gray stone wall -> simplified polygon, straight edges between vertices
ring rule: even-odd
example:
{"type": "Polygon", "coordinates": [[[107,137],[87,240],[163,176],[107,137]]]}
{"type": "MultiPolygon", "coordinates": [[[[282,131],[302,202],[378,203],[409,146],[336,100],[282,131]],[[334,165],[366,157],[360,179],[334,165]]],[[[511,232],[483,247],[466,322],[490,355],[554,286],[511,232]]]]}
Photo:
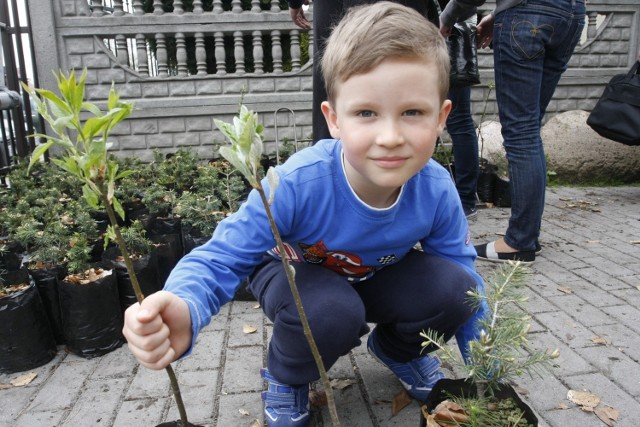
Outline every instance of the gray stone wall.
{"type": "MultiPolygon", "coordinates": [[[[302,35],[290,21],[288,11],[273,7],[268,11],[214,11],[175,13],[141,13],[134,11],[117,16],[89,9],[86,0],[29,0],[37,70],[41,87],[56,91],[52,70],[88,69],[87,96],[93,102],[103,106],[112,83],[125,99],[133,101],[137,108],[132,117],[114,132],[114,151],[120,155],[150,160],[155,148],[167,153],[189,146],[205,158],[215,157],[224,137],[213,126],[213,118],[229,121],[236,112],[241,99],[251,109],[258,112],[263,123],[268,145],[286,139],[304,142],[311,137],[311,62],[300,63],[299,40],[302,35]],[[257,59],[264,54],[274,59],[274,70],[253,69],[248,72],[241,65],[229,72],[221,65],[225,55],[233,54],[239,63],[249,49],[257,59]],[[198,73],[188,73],[184,42],[189,37],[195,38],[198,73]],[[140,40],[154,40],[158,47],[147,64],[140,40]],[[176,40],[177,49],[172,58],[170,49],[163,50],[165,36],[176,40]],[[215,52],[204,52],[203,41],[208,37],[216,39],[215,52]],[[279,61],[289,55],[294,59],[292,69],[277,68],[279,61]],[[280,39],[292,40],[291,51],[283,55],[280,39]],[[204,64],[216,57],[217,71],[204,70],[204,64]],[[270,51],[262,50],[265,37],[270,41],[270,51]],[[229,46],[222,47],[223,38],[229,46]]],[[[640,32],[640,2],[636,0],[588,0],[589,23],[583,41],[577,49],[548,109],[547,119],[561,112],[579,109],[591,110],[607,82],[613,75],[627,71],[638,55],[640,32]]],[[[482,50],[479,55],[482,83],[472,89],[473,111],[478,122],[486,108],[485,120],[498,118],[494,92],[487,89],[493,78],[492,51],[482,50]]],[[[494,2],[487,2],[482,11],[492,10],[494,2]]]]}

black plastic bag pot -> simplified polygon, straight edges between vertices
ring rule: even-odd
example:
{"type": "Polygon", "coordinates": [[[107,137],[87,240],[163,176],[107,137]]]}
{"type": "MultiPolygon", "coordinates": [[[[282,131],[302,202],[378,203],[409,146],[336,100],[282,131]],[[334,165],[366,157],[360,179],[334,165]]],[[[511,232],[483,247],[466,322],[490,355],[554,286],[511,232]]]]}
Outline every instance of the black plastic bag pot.
{"type": "Polygon", "coordinates": [[[158,257],[159,275],[161,283],[164,283],[173,268],[182,257],[184,253],[181,218],[158,218],[154,220],[148,235],[150,240],[158,244],[158,257]]]}
{"type": "Polygon", "coordinates": [[[195,248],[202,245],[208,241],[212,235],[204,236],[190,225],[184,225],[182,229],[183,243],[184,253],[185,255],[191,252],[195,248]]]}
{"type": "Polygon", "coordinates": [[[108,353],[118,348],[125,342],[122,335],[123,321],[120,305],[116,276],[112,270],[107,270],[97,280],[84,284],[76,283],[69,281],[69,277],[62,281],[59,288],[64,337],[67,349],[80,357],[89,358],[97,357],[108,353]]]}
{"type": "Polygon", "coordinates": [[[234,301],[256,301],[255,297],[249,289],[249,283],[248,279],[243,281],[238,289],[234,295],[234,301]]]}
{"type": "Polygon", "coordinates": [[[493,197],[493,202],[495,206],[500,207],[511,207],[510,182],[509,178],[505,177],[497,176],[495,182],[493,197]]]}
{"type": "Polygon", "coordinates": [[[494,189],[497,176],[494,168],[488,167],[482,167],[479,172],[477,184],[477,194],[480,201],[486,203],[494,203],[494,189]]]}
{"type": "MultiPolygon", "coordinates": [[[[105,250],[103,257],[103,261],[111,268],[115,271],[121,310],[123,313],[130,306],[136,303],[137,299],[132,285],[130,276],[118,247],[112,247],[105,250]]],[[[142,292],[145,297],[162,289],[162,283],[159,278],[157,250],[154,250],[150,253],[133,260],[133,268],[142,292]]]]}
{"type": "Polygon", "coordinates": [[[5,248],[4,251],[0,252],[0,270],[17,271],[21,268],[22,264],[22,253],[24,249],[21,245],[16,242],[12,240],[8,240],[5,238],[0,238],[0,244],[4,245],[5,248]]]}
{"type": "MultiPolygon", "coordinates": [[[[424,405],[430,414],[436,407],[441,402],[452,397],[470,397],[472,398],[477,396],[477,390],[475,385],[472,381],[465,379],[442,379],[436,382],[424,405]]],[[[501,388],[495,392],[495,397],[499,400],[503,400],[511,398],[519,409],[523,412],[523,418],[531,425],[538,426],[538,418],[530,407],[525,403],[522,400],[515,390],[509,384],[504,384],[501,388]]],[[[421,418],[420,427],[426,427],[426,418],[421,414],[421,418]]]]}
{"type": "Polygon", "coordinates": [[[49,362],[55,355],[57,351],[56,344],[46,313],[35,284],[30,278],[26,270],[22,270],[9,279],[8,277],[7,284],[15,284],[24,283],[29,285],[25,289],[7,296],[0,298],[0,373],[11,373],[24,371],[41,366],[49,362]]]}
{"type": "Polygon", "coordinates": [[[29,269],[29,272],[33,278],[41,298],[46,313],[52,328],[53,334],[57,344],[64,344],[64,338],[59,299],[59,282],[63,280],[67,273],[66,265],[60,265],[48,268],[36,269],[29,269]]]}

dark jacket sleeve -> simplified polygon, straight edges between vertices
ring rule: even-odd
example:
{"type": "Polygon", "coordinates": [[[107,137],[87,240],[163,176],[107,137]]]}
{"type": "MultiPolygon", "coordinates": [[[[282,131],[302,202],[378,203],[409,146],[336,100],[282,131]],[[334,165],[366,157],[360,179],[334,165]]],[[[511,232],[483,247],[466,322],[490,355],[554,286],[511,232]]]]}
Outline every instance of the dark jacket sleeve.
{"type": "Polygon", "coordinates": [[[287,0],[289,8],[299,9],[301,6],[302,8],[303,0],[287,0]]]}
{"type": "Polygon", "coordinates": [[[450,27],[457,22],[466,20],[477,12],[477,7],[485,3],[486,0],[450,0],[440,16],[440,24],[450,27]]]}

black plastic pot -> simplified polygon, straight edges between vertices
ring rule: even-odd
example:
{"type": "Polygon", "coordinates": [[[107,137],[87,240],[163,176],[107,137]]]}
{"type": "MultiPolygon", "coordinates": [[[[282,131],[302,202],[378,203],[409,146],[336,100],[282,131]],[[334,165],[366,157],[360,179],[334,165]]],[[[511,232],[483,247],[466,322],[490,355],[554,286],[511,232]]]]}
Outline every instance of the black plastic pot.
{"type": "MultiPolygon", "coordinates": [[[[118,260],[121,254],[118,247],[110,247],[103,254],[103,262],[115,271],[121,310],[123,312],[130,306],[137,302],[137,298],[133,289],[130,276],[125,264],[124,260],[118,260]]],[[[145,297],[162,289],[162,283],[159,275],[157,250],[153,250],[150,254],[147,254],[133,261],[133,268],[142,292],[145,297]]]]}
{"type": "Polygon", "coordinates": [[[152,223],[148,236],[153,242],[158,244],[158,255],[159,277],[162,284],[163,284],[173,268],[184,254],[182,231],[182,218],[156,218],[152,223]]]}
{"type": "MultiPolygon", "coordinates": [[[[431,413],[439,403],[451,397],[477,397],[477,390],[475,385],[472,381],[465,379],[441,379],[435,385],[432,391],[424,404],[427,408],[427,412],[431,413]]],[[[495,393],[496,398],[502,400],[510,398],[514,401],[518,408],[523,411],[524,419],[531,425],[538,426],[538,418],[530,407],[525,403],[522,400],[515,390],[510,385],[506,384],[495,393]]],[[[426,420],[421,411],[421,416],[420,427],[426,427],[426,420]]]]}
{"type": "Polygon", "coordinates": [[[495,181],[493,197],[493,202],[495,206],[500,207],[511,207],[510,182],[509,178],[505,177],[497,176],[495,181]]]}
{"type": "Polygon", "coordinates": [[[49,362],[55,355],[57,351],[56,343],[45,310],[34,282],[29,276],[27,270],[21,270],[7,280],[8,284],[29,283],[28,287],[22,291],[0,298],[0,373],[14,373],[36,368],[49,362]]]}
{"type": "Polygon", "coordinates": [[[41,298],[57,344],[64,344],[64,338],[59,298],[59,283],[63,280],[66,275],[67,271],[66,265],[59,265],[47,268],[35,269],[29,269],[29,272],[33,278],[41,298]]]}
{"type": "Polygon", "coordinates": [[[59,292],[63,326],[64,340],[69,351],[83,358],[91,358],[104,355],[120,347],[125,341],[122,335],[123,321],[120,305],[116,276],[111,272],[97,280],[86,284],[71,283],[66,279],[60,283],[59,292]]]}
{"type": "MultiPolygon", "coordinates": [[[[162,423],[157,425],[156,427],[182,427],[183,425],[181,420],[178,420],[174,421],[164,422],[162,423]]],[[[190,422],[188,422],[188,427],[202,427],[202,426],[194,424],[190,422]]]]}
{"type": "Polygon", "coordinates": [[[496,180],[496,168],[490,166],[480,167],[477,184],[477,195],[481,202],[488,203],[493,203],[494,191],[495,184],[496,180]]]}

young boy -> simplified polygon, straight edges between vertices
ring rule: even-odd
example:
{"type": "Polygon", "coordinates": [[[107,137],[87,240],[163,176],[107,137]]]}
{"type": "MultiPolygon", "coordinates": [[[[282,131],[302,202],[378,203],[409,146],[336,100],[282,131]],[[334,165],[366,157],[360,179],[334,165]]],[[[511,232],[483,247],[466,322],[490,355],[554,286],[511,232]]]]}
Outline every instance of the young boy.
{"type": "MultiPolygon", "coordinates": [[[[474,335],[474,319],[483,313],[474,313],[467,301],[466,290],[484,286],[473,265],[476,254],[469,240],[468,227],[455,186],[446,170],[430,159],[438,136],[442,131],[452,104],[448,101],[449,61],[446,45],[437,28],[412,9],[387,1],[351,9],[329,37],[322,65],[329,99],[321,106],[334,139],[322,140],[292,156],[286,163],[276,169],[281,180],[271,207],[286,248],[311,328],[327,370],[342,356],[358,345],[369,331],[368,322],[377,324],[366,341],[370,354],[394,372],[412,397],[424,401],[441,374],[439,359],[421,352],[420,330],[432,329],[448,339],[455,335],[462,352],[474,335]],[[412,249],[420,241],[423,251],[412,249]]],[[[306,426],[309,420],[308,384],[320,377],[305,337],[262,202],[254,190],[240,210],[219,224],[210,241],[184,257],[171,273],[163,291],[153,294],[127,311],[124,332],[132,353],[146,366],[156,370],[189,353],[199,330],[231,299],[242,280],[250,276],[250,288],[274,325],[263,376],[269,386],[263,396],[268,426],[306,426]]]]}

